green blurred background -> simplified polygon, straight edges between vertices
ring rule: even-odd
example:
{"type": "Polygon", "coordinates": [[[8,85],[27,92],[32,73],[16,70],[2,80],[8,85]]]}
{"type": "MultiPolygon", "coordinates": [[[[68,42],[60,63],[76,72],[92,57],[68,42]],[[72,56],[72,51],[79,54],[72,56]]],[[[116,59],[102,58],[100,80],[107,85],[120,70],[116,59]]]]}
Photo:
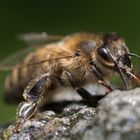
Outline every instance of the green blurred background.
{"type": "MultiPolygon", "coordinates": [[[[20,41],[16,40],[16,36],[22,33],[29,32],[47,32],[51,34],[69,34],[75,32],[81,31],[100,32],[107,32],[111,31],[116,32],[125,39],[131,51],[139,53],[140,49],[139,47],[140,45],[140,0],[127,1],[129,0],[119,0],[115,1],[111,0],[104,0],[100,1],[90,0],[54,0],[26,1],[12,1],[1,1],[0,4],[0,60],[8,56],[16,51],[21,49],[26,46],[20,41]]],[[[10,105],[5,104],[3,100],[4,89],[3,84],[6,73],[4,72],[0,72],[0,124],[14,119],[16,107],[10,105]]]]}

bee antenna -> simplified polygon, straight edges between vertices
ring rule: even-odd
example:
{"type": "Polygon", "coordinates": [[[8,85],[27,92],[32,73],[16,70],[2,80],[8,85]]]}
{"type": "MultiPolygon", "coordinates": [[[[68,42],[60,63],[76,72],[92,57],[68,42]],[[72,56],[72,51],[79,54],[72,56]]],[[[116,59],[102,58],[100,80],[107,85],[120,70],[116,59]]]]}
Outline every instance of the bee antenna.
{"type": "Polygon", "coordinates": [[[133,56],[139,59],[140,59],[140,56],[136,54],[132,53],[128,53],[125,55],[132,56],[133,56]]]}

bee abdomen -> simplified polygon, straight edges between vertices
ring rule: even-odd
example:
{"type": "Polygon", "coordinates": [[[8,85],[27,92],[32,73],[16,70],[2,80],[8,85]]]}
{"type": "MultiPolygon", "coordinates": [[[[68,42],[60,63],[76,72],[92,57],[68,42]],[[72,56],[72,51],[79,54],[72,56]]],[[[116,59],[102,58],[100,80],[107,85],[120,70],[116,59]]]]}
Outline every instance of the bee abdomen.
{"type": "Polygon", "coordinates": [[[29,81],[28,70],[27,68],[14,68],[11,75],[8,75],[5,80],[5,100],[9,103],[18,103],[22,101],[20,100],[23,100],[22,94],[25,87],[28,81],[29,81]]]}

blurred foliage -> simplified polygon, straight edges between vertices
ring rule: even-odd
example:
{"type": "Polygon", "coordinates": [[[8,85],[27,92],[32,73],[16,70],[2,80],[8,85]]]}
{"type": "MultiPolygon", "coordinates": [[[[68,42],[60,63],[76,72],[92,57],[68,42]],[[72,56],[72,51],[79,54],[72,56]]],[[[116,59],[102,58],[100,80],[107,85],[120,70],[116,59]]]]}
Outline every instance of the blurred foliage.
{"type": "MultiPolygon", "coordinates": [[[[131,51],[139,53],[140,49],[139,47],[140,45],[140,15],[139,17],[140,11],[140,1],[136,0],[135,1],[121,0],[114,1],[110,0],[103,1],[99,0],[100,1],[90,0],[76,0],[78,1],[71,0],[63,1],[65,0],[53,1],[55,0],[39,1],[35,1],[31,0],[26,2],[27,1],[19,1],[1,1],[0,4],[0,60],[7,56],[21,49],[26,46],[20,41],[16,39],[16,36],[22,33],[29,32],[43,32],[45,31],[51,34],[69,34],[75,32],[81,31],[100,32],[116,32],[125,39],[131,51]]],[[[4,91],[3,85],[4,81],[4,77],[7,73],[0,72],[0,123],[5,122],[11,120],[15,115],[15,107],[10,105],[10,106],[6,105],[2,99],[4,91]]],[[[137,64],[135,59],[135,64],[137,64]]]]}

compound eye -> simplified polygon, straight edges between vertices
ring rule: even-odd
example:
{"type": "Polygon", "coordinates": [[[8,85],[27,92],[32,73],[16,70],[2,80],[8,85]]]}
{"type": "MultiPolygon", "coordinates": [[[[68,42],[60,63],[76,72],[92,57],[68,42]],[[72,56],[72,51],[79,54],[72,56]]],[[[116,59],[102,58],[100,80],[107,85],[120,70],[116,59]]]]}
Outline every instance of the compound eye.
{"type": "Polygon", "coordinates": [[[108,62],[112,62],[112,60],[108,52],[105,47],[101,47],[99,48],[98,49],[98,53],[102,59],[108,62]]]}

